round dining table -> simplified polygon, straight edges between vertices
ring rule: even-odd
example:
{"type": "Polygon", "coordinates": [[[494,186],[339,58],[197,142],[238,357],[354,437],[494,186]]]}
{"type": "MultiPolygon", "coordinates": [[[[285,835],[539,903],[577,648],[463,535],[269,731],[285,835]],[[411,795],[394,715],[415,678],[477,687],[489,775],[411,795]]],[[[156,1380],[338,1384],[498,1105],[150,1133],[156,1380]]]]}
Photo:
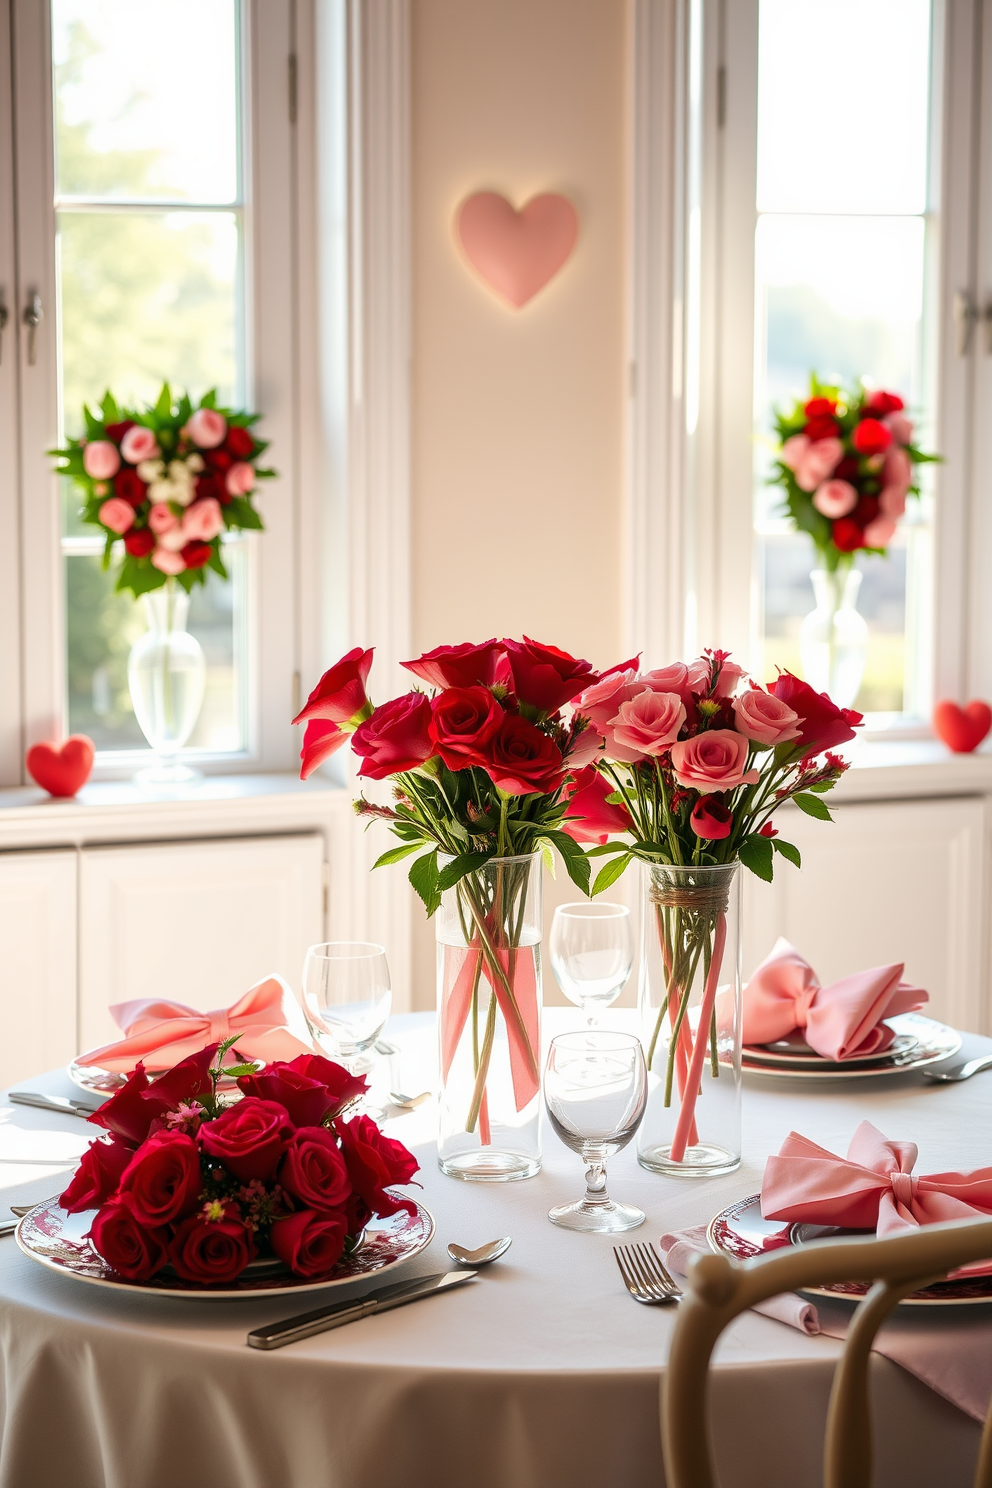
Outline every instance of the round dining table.
{"type": "MultiPolygon", "coordinates": [[[[450,1292],[264,1353],[245,1344],[248,1331],[324,1304],[329,1293],[203,1301],[99,1288],[48,1270],[21,1252],[12,1236],[0,1240],[0,1340],[3,1368],[0,1488],[173,1488],[184,1483],[221,1488],[650,1488],[664,1483],[659,1428],[659,1389],[677,1309],[641,1306],[625,1291],[612,1251],[615,1237],[564,1231],[548,1222],[547,1210],[582,1193],[583,1166],[545,1124],[543,1170],[533,1179],[503,1184],[464,1183],[441,1175],[436,1160],[433,1100],[386,1121],[386,1131],[410,1145],[422,1164],[415,1193],[437,1218],[432,1245],[389,1281],[449,1269],[447,1242],[473,1247],[502,1235],[513,1237],[506,1256],[450,1292]]],[[[945,1087],[905,1074],[830,1084],[746,1077],[743,1101],[743,1162],[732,1175],[699,1180],[660,1177],[638,1167],[632,1145],[609,1164],[610,1193],[644,1208],[647,1223],[620,1239],[657,1241],[662,1233],[707,1221],[727,1204],[759,1190],[765,1159],[793,1129],[842,1152],[861,1119],[920,1146],[919,1171],[980,1166],[992,1162],[992,1073],[945,1087]]],[[[720,1483],[738,1488],[802,1488],[821,1482],[822,1435],[833,1368],[842,1344],[823,1333],[812,1337],[770,1317],[747,1312],[730,1327],[717,1347],[708,1406],[720,1483]]],[[[877,1485],[970,1484],[981,1430],[977,1420],[890,1358],[871,1356],[877,1485]]],[[[79,1119],[5,1102],[0,1103],[0,1221],[11,1203],[39,1200],[64,1188],[68,1172],[15,1157],[24,1131],[87,1136],[79,1119]]],[[[399,1052],[383,1059],[376,1078],[383,1088],[418,1093],[437,1079],[432,1016],[412,1013],[392,1019],[385,1034],[399,1052]]],[[[19,1081],[19,1089],[78,1097],[64,1071],[19,1081]]],[[[582,1023],[574,1011],[551,1009],[545,1034],[582,1023]]],[[[954,1318],[957,1327],[992,1325],[992,1307],[954,1318]]],[[[925,1321],[939,1336],[949,1309],[929,1309],[925,1321]]],[[[992,1041],[966,1036],[965,1053],[992,1050],[992,1041]]],[[[332,1298],[367,1291],[367,1279],[332,1298]]]]}

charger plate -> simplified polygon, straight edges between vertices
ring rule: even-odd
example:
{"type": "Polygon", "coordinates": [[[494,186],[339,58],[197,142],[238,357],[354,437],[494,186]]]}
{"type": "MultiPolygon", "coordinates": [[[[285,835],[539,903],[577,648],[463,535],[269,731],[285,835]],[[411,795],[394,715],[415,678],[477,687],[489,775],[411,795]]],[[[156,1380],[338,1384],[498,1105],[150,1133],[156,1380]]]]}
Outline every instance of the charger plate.
{"type": "Polygon", "coordinates": [[[426,1248],[436,1231],[433,1215],[419,1203],[413,1216],[402,1210],[386,1218],[375,1217],[368,1223],[360,1244],[352,1254],[341,1259],[331,1276],[319,1281],[294,1276],[275,1259],[256,1260],[235,1282],[212,1285],[188,1282],[173,1274],[163,1272],[142,1283],[119,1276],[95,1251],[86,1237],[96,1210],[70,1215],[61,1209],[56,1199],[38,1204],[21,1219],[14,1234],[19,1248],[31,1259],[52,1270],[90,1284],[123,1292],[187,1298],[191,1300],[231,1300],[259,1293],[277,1295],[334,1288],[390,1271],[410,1260],[426,1248]]]}
{"type": "Polygon", "coordinates": [[[962,1043],[961,1034],[948,1026],[917,1013],[906,1013],[884,1020],[896,1035],[892,1045],[883,1053],[860,1059],[836,1061],[819,1056],[800,1039],[783,1040],[772,1046],[744,1046],[742,1053],[742,1069],[765,1077],[810,1080],[850,1080],[896,1075],[923,1068],[959,1053],[962,1043]]]}
{"type": "MultiPolygon", "coordinates": [[[[712,1219],[707,1229],[707,1239],[711,1249],[737,1260],[744,1260],[814,1240],[857,1234],[864,1236],[873,1232],[843,1230],[839,1228],[788,1222],[765,1220],[761,1217],[760,1195],[753,1195],[729,1206],[712,1219]]],[[[992,1303],[992,1263],[988,1274],[941,1282],[922,1289],[903,1300],[900,1306],[971,1306],[992,1303]]],[[[804,1294],[856,1301],[868,1294],[871,1283],[850,1282],[799,1288],[804,1294]]]]}

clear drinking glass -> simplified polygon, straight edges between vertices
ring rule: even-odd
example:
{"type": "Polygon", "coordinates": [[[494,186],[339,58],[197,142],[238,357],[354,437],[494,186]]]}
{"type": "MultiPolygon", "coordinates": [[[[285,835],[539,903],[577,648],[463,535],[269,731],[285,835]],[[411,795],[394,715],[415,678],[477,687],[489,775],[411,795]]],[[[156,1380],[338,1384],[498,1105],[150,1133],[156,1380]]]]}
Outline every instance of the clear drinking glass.
{"type": "Polygon", "coordinates": [[[374,1060],[368,1053],[386,1023],[391,1007],[391,989],[386,953],[381,945],[363,942],[331,942],[312,946],[307,951],[303,974],[303,1009],[312,1035],[325,1054],[355,1073],[366,1073],[374,1067],[374,1060]]]}
{"type": "Polygon", "coordinates": [[[629,1143],[643,1116],[647,1098],[647,1073],[640,1040],[632,1035],[610,1031],[588,1030],[557,1035],[551,1042],[545,1071],[544,1092],[546,1105],[553,1128],[564,1143],[587,1161],[586,1192],[583,1199],[549,1210],[549,1219],[560,1227],[590,1232],[607,1233],[633,1229],[646,1219],[641,1209],[616,1203],[607,1196],[605,1174],[606,1160],[629,1143]]]}
{"type": "Polygon", "coordinates": [[[633,963],[634,947],[629,907],[621,904],[595,901],[570,903],[555,909],[550,937],[550,957],[555,978],[564,995],[585,1013],[589,1027],[595,1026],[595,1013],[615,1002],[630,975],[633,963]]]}

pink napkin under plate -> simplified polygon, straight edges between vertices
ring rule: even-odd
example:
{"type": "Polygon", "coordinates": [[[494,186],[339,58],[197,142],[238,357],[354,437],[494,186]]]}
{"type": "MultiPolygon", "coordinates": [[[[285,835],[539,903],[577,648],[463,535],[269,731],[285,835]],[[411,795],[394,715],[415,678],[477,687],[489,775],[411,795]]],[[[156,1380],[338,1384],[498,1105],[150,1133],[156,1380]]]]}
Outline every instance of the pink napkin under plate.
{"type": "Polygon", "coordinates": [[[809,1046],[825,1059],[840,1061],[881,1053],[893,1042],[894,1034],[884,1019],[921,1008],[928,1000],[927,991],[901,980],[904,966],[900,963],[863,970],[823,987],[811,965],[786,939],[780,937],[769,955],[757,968],[743,992],[743,1041],[746,1046],[771,1044],[801,1029],[809,1046]]]}

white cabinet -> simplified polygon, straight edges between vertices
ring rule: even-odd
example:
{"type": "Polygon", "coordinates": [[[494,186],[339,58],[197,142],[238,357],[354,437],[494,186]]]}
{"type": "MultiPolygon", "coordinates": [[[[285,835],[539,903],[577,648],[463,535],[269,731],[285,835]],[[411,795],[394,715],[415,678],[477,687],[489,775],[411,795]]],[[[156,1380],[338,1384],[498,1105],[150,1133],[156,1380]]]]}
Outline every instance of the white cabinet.
{"type": "Polygon", "coordinates": [[[77,1050],[76,991],[77,906],[76,892],[77,860],[75,851],[12,852],[0,855],[0,1086],[6,1086],[40,1070],[67,1063],[77,1050]]]}
{"type": "Polygon", "coordinates": [[[744,974],[747,978],[781,933],[794,943],[825,983],[858,969],[904,960],[907,978],[928,989],[932,1014],[960,1028],[986,1032],[992,1028],[992,1017],[983,992],[986,926],[985,838],[987,806],[980,796],[864,804],[837,804],[834,825],[812,820],[791,807],[775,818],[782,836],[798,845],[804,861],[801,873],[776,856],[774,884],[767,886],[745,872],[744,974]]]}
{"type": "Polygon", "coordinates": [[[297,990],[306,946],[324,939],[323,836],[309,834],[82,849],[79,855],[80,957],[79,973],[80,1043],[85,1050],[119,1037],[107,1006],[138,997],[170,998],[206,1010],[228,1005],[266,974],[279,971],[297,990]]]}

